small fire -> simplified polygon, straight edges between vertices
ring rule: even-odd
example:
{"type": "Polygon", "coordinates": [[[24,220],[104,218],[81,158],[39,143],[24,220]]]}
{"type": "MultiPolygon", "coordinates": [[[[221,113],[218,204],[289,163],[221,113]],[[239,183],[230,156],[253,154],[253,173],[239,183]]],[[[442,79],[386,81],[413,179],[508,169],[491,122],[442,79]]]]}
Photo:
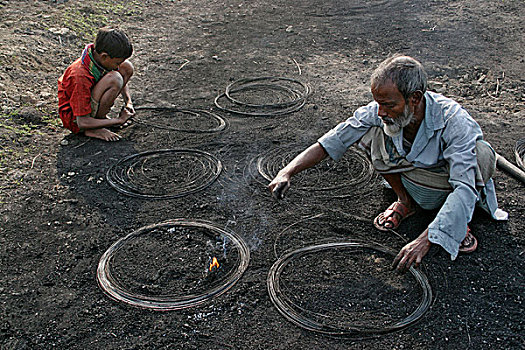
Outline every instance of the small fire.
{"type": "Polygon", "coordinates": [[[220,266],[216,257],[213,257],[209,267],[209,269],[210,273],[213,269],[214,268],[219,268],[219,266],[220,266]]]}

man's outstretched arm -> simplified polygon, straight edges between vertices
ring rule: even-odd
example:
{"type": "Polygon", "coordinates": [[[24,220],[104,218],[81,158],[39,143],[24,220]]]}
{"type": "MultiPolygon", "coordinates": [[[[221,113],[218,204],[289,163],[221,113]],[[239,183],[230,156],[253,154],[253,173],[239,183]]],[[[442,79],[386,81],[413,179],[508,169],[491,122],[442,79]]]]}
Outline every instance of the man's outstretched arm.
{"type": "Polygon", "coordinates": [[[297,156],[287,165],[282,169],[278,173],[268,186],[269,189],[273,196],[278,199],[282,199],[290,186],[290,180],[292,176],[300,172],[317,164],[329,155],[319,143],[315,143],[297,156]]]}

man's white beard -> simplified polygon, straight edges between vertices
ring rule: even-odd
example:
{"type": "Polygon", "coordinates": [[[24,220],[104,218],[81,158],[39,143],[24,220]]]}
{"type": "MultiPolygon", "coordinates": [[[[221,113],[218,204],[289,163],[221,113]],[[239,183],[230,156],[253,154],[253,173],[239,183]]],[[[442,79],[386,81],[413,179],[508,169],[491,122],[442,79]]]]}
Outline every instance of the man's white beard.
{"type": "Polygon", "coordinates": [[[386,124],[388,123],[383,122],[383,130],[387,136],[394,137],[398,136],[403,128],[410,124],[414,117],[414,115],[409,108],[407,104],[405,106],[403,114],[400,118],[394,119],[389,118],[388,120],[392,122],[391,124],[386,124]]]}

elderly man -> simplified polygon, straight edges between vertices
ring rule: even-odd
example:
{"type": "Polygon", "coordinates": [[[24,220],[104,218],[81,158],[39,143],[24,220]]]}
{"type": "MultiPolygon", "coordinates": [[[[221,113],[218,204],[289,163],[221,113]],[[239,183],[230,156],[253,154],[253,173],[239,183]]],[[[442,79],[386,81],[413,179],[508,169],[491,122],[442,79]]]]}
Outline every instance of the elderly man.
{"type": "Polygon", "coordinates": [[[435,219],[416,239],[404,246],[394,260],[393,266],[400,272],[406,271],[411,265],[418,266],[433,244],[441,245],[455,260],[459,252],[469,253],[476,249],[477,243],[468,226],[476,204],[485,210],[496,220],[507,220],[507,214],[498,208],[492,176],[495,169],[495,153],[488,143],[483,141],[481,128],[458,103],[437,93],[427,91],[427,78],[425,70],[418,61],[408,56],[394,55],[381,63],[371,76],[371,90],[375,101],[356,110],[353,116],[341,123],[300,154],[279,172],[269,185],[269,189],[276,198],[282,198],[290,186],[291,176],[318,163],[328,155],[335,160],[339,160],[350,146],[357,143],[368,155],[376,171],[382,175],[399,198],[373,220],[377,230],[386,231],[396,229],[403,220],[415,213],[416,204],[425,209],[440,209],[435,219]]]}

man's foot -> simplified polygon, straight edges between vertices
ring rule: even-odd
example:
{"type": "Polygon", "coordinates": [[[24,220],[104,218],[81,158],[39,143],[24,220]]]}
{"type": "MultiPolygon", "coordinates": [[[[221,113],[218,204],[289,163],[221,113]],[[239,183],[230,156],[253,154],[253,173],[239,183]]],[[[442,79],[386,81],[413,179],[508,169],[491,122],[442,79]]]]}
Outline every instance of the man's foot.
{"type": "Polygon", "coordinates": [[[379,214],[374,220],[374,224],[376,228],[382,231],[394,230],[398,227],[403,220],[411,216],[415,213],[415,210],[400,201],[396,201],[389,206],[384,212],[379,214]]]}
{"type": "Polygon", "coordinates": [[[461,243],[459,248],[459,252],[464,253],[470,253],[474,252],[477,248],[478,243],[476,238],[471,234],[471,230],[467,225],[467,232],[466,236],[462,242],[461,243]]]}
{"type": "Polygon", "coordinates": [[[101,139],[107,141],[116,141],[120,140],[120,136],[117,134],[109,130],[104,128],[99,128],[101,129],[93,129],[84,131],[85,136],[101,139]]]}

